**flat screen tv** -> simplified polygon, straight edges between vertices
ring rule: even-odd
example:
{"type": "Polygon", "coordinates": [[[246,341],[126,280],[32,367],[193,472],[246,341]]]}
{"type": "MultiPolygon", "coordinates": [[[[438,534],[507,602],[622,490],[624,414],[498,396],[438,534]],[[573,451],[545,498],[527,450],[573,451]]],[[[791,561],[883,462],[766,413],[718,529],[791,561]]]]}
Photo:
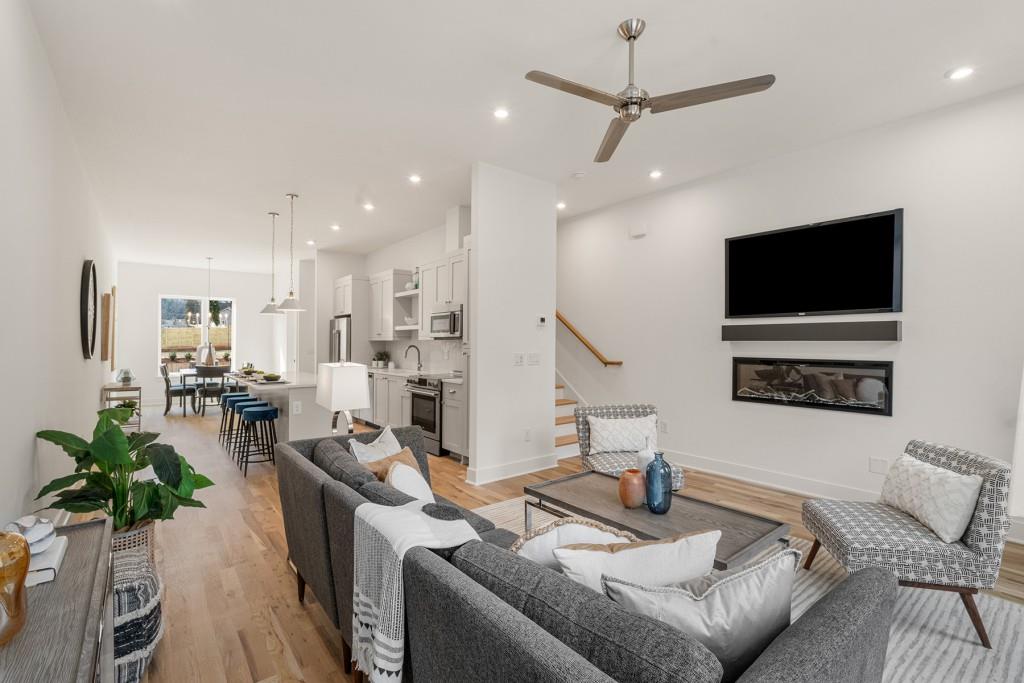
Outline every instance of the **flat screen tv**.
{"type": "Polygon", "coordinates": [[[819,315],[902,311],[902,208],[889,211],[726,239],[726,318],[819,315]]]}

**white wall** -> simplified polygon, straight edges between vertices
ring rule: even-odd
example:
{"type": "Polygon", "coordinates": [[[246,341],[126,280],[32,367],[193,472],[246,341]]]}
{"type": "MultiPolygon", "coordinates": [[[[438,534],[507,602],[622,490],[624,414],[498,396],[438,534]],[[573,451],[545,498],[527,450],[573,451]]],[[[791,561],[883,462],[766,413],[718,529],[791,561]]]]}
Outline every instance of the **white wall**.
{"type": "Polygon", "coordinates": [[[334,314],[334,283],[336,279],[349,275],[364,275],[365,257],[361,255],[318,249],[315,260],[316,294],[316,334],[315,343],[317,364],[329,361],[330,346],[328,338],[330,322],[334,314]]]}
{"type": "Polygon", "coordinates": [[[0,249],[5,256],[0,281],[4,295],[4,334],[0,336],[0,357],[5,358],[4,379],[8,388],[0,399],[0,433],[5,437],[0,454],[0,523],[38,507],[31,500],[42,484],[73,469],[72,461],[57,449],[34,439],[39,429],[60,429],[89,436],[94,425],[100,385],[109,379],[109,365],[99,360],[99,337],[94,360],[83,360],[79,330],[79,294],[83,260],[96,261],[99,291],[109,291],[114,282],[114,265],[111,247],[81,165],[63,105],[26,1],[10,0],[0,4],[0,147],[0,184],[4,189],[4,222],[0,234],[0,249]]]}
{"type": "MultiPolygon", "coordinates": [[[[159,300],[162,295],[206,297],[207,293],[207,272],[205,268],[190,268],[123,262],[118,264],[117,366],[131,368],[141,383],[144,403],[153,405],[164,404],[164,385],[159,373],[158,349],[159,341],[159,300]]],[[[250,361],[259,369],[281,371],[282,343],[285,316],[259,314],[270,297],[271,275],[214,270],[212,276],[213,297],[234,299],[235,345],[232,354],[236,367],[250,361]]]]}
{"type": "Polygon", "coordinates": [[[470,277],[470,303],[473,322],[471,366],[473,389],[471,394],[470,461],[468,481],[478,484],[552,466],[554,462],[554,374],[555,332],[553,322],[541,328],[536,324],[539,316],[553,317],[555,302],[555,186],[549,183],[479,162],[473,166],[471,204],[475,266],[470,277]],[[512,358],[515,352],[540,353],[540,365],[513,367],[512,358]],[[530,441],[525,440],[526,429],[530,431],[530,441]]]}
{"type": "Polygon", "coordinates": [[[432,261],[444,255],[445,251],[446,225],[441,225],[367,254],[365,262],[366,274],[370,275],[389,269],[400,269],[413,271],[416,266],[432,261]]]}
{"type": "MultiPolygon", "coordinates": [[[[920,438],[969,448],[1003,460],[1010,459],[1024,357],[1024,268],[1020,267],[1024,246],[1024,89],[901,122],[566,221],[558,230],[558,306],[607,356],[624,360],[622,368],[602,368],[565,330],[558,331],[558,367],[589,403],[652,401],[670,428],[660,445],[685,464],[811,493],[868,498],[878,493],[884,476],[868,472],[868,456],[896,457],[909,439],[920,438]],[[888,209],[904,207],[904,314],[879,316],[904,320],[902,343],[726,343],[719,340],[723,319],[725,237],[888,209]],[[735,355],[894,360],[894,414],[893,418],[730,401],[731,358],[735,355]],[[650,225],[646,239],[628,240],[627,229],[633,222],[650,225]]],[[[825,256],[819,262],[805,264],[810,278],[856,277],[856,264],[825,256]]]]}

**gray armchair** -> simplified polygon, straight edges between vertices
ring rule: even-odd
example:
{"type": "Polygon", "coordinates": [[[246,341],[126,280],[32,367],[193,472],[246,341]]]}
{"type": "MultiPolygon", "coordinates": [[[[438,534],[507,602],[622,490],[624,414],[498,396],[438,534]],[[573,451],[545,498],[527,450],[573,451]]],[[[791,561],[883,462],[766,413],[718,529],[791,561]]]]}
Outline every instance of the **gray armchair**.
{"type": "MultiPolygon", "coordinates": [[[[636,468],[637,451],[592,452],[589,423],[586,417],[591,416],[606,419],[626,419],[639,418],[657,414],[657,408],[651,404],[613,404],[581,407],[575,408],[574,414],[582,465],[585,470],[593,470],[619,477],[625,469],[636,468]]],[[[684,481],[683,469],[676,465],[671,465],[673,474],[673,491],[682,488],[684,481]]]]}
{"type": "Polygon", "coordinates": [[[969,451],[921,441],[910,441],[906,448],[906,454],[930,464],[962,474],[982,476],[983,481],[974,515],[961,540],[946,544],[910,515],[880,502],[856,502],[819,499],[803,502],[802,523],[816,537],[804,568],[809,570],[819,547],[824,546],[849,573],[870,566],[886,568],[897,577],[901,586],[957,592],[960,597],[983,645],[990,649],[990,641],[973,597],[981,589],[993,588],[998,577],[1009,520],[1007,512],[1010,468],[1006,463],[969,451]]]}

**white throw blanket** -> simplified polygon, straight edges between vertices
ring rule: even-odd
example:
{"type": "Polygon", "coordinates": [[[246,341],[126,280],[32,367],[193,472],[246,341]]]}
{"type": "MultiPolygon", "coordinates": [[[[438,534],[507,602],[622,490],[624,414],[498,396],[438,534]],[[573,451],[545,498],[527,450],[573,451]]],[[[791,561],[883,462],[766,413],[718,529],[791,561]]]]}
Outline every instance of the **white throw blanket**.
{"type": "Polygon", "coordinates": [[[433,549],[454,547],[479,537],[465,519],[447,521],[434,518],[423,512],[422,508],[433,503],[421,500],[395,507],[366,503],[356,509],[354,528],[353,655],[359,669],[366,673],[371,683],[381,682],[396,683],[401,681],[404,658],[404,603],[402,569],[404,554],[411,548],[419,546],[433,549]]]}

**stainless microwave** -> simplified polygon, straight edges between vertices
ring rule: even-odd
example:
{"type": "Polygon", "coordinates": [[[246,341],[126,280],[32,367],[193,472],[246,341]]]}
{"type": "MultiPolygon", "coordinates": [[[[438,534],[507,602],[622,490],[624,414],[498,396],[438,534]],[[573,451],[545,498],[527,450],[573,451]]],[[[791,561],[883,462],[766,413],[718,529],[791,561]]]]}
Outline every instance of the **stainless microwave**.
{"type": "Polygon", "coordinates": [[[461,339],[463,335],[463,306],[459,304],[437,306],[430,315],[429,324],[429,336],[434,339],[461,339]]]}

